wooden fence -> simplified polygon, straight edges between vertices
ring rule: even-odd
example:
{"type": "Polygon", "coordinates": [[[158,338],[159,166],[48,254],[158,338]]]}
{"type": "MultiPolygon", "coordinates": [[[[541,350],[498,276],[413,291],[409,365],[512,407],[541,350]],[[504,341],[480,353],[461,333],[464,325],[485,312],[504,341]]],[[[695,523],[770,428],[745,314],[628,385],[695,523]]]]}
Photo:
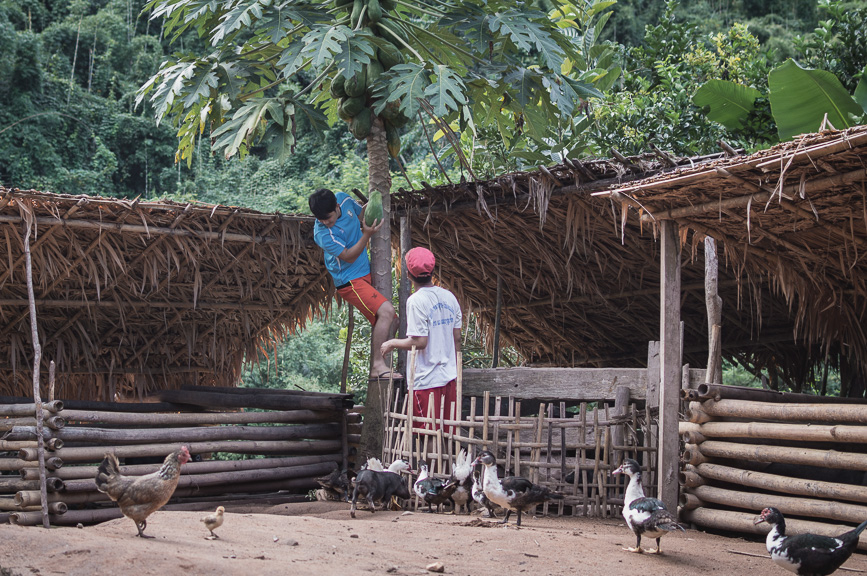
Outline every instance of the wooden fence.
{"type": "Polygon", "coordinates": [[[657,409],[652,405],[648,416],[646,369],[561,369],[517,369],[465,370],[462,384],[463,398],[461,414],[446,411],[445,405],[431,409],[425,418],[411,417],[405,391],[395,387],[387,391],[388,409],[385,413],[384,463],[403,457],[416,464],[424,459],[435,477],[448,477],[452,472],[456,456],[462,448],[474,455],[485,449],[492,451],[509,475],[522,476],[564,494],[564,500],[545,504],[542,511],[564,514],[606,517],[619,514],[625,486],[622,480],[610,474],[626,456],[642,462],[647,471],[644,476],[648,495],[656,493],[656,461],[657,409]]]}
{"type": "MultiPolygon", "coordinates": [[[[316,479],[347,463],[351,446],[359,444],[361,415],[348,412],[352,407],[351,395],[310,393],[281,390],[191,387],[187,389],[164,391],[155,403],[51,402],[43,404],[46,483],[49,519],[55,525],[97,522],[119,517],[121,513],[106,495],[96,491],[95,479],[97,466],[107,452],[112,452],[129,465],[131,459],[150,459],[153,463],[121,466],[122,474],[141,475],[158,470],[163,457],[184,443],[193,455],[205,455],[183,466],[175,498],[211,498],[222,501],[229,494],[261,494],[286,490],[303,493],[318,486],[316,479]],[[260,457],[241,460],[210,460],[216,452],[260,457]]],[[[42,523],[41,491],[35,421],[36,405],[23,399],[0,398],[0,520],[26,525],[42,523]]]]}
{"type": "MultiPolygon", "coordinates": [[[[786,527],[792,535],[807,532],[836,536],[867,519],[867,407],[864,400],[781,393],[772,391],[711,384],[706,384],[682,392],[688,404],[688,421],[679,425],[684,444],[682,472],[681,518],[698,526],[744,533],[765,534],[766,525],[754,526],[753,520],[764,507],[777,507],[787,518],[786,527]],[[847,525],[828,523],[844,521],[847,525]]],[[[867,542],[862,542],[858,548],[867,549],[867,542]]]]}

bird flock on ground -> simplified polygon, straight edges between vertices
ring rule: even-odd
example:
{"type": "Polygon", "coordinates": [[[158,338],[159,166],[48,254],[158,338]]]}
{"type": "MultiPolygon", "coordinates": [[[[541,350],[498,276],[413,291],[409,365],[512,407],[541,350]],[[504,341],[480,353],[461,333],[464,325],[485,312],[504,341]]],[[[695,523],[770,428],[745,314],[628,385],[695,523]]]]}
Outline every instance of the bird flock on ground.
{"type": "MultiPolygon", "coordinates": [[[[563,495],[518,476],[498,476],[496,457],[491,451],[483,451],[474,459],[461,449],[455,460],[451,476],[445,479],[433,477],[426,462],[419,462],[417,475],[411,490],[431,513],[449,503],[452,513],[470,512],[473,502],[486,510],[488,518],[497,518],[495,510],[500,508],[505,512],[500,524],[507,524],[512,512],[517,512],[516,525],[521,526],[523,513],[534,513],[537,506],[551,500],[563,500],[563,495]]],[[[768,507],[755,519],[755,524],[766,523],[771,527],[766,539],[766,547],[774,563],[800,576],[827,576],[841,567],[857,547],[860,534],[867,528],[867,519],[855,528],[835,537],[810,534],[787,535],[785,518],[778,508],[768,507]]],[[[182,446],[166,457],[158,471],[142,476],[122,476],[117,456],[108,452],[97,470],[96,487],[117,503],[121,512],[136,523],[139,538],[154,538],[144,534],[149,516],[168,502],[177,487],[181,468],[191,457],[187,446],[182,446]]],[[[660,542],[664,534],[686,530],[660,500],[645,496],[640,463],[626,458],[611,476],[626,475],[629,480],[624,494],[623,517],[636,538],[636,545],[623,550],[637,553],[662,554],[660,542]],[[642,537],[656,539],[656,548],[641,548],[642,537]]],[[[410,499],[411,495],[401,472],[413,473],[409,463],[399,458],[385,468],[377,458],[371,458],[353,479],[347,471],[338,471],[317,480],[323,487],[340,495],[342,499],[351,501],[350,516],[355,519],[358,498],[366,500],[369,511],[374,513],[379,502],[384,506],[399,507],[398,499],[410,499]]],[[[201,521],[210,534],[204,538],[211,540],[220,538],[214,531],[223,524],[225,508],[219,505],[214,513],[202,517],[201,521]]]]}

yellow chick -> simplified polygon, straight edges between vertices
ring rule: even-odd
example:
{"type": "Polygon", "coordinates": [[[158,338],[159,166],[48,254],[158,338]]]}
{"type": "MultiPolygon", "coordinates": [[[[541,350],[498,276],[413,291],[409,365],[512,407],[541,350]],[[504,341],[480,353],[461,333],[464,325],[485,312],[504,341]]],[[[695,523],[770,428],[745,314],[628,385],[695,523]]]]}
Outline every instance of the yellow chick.
{"type": "Polygon", "coordinates": [[[211,535],[204,538],[211,540],[219,538],[214,532],[214,530],[222,525],[224,518],[224,514],[225,510],[223,506],[218,506],[214,514],[209,514],[201,518],[201,522],[203,522],[206,528],[208,528],[211,535]]]}

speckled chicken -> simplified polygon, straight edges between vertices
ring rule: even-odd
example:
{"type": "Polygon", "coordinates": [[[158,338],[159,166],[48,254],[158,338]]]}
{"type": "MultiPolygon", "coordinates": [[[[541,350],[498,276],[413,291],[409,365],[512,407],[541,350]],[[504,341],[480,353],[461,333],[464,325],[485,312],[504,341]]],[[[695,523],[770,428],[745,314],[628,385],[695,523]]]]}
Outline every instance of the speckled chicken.
{"type": "Polygon", "coordinates": [[[201,521],[210,532],[210,536],[206,536],[205,539],[219,539],[218,535],[214,533],[214,530],[218,528],[223,524],[225,508],[222,506],[218,506],[215,512],[207,515],[201,518],[201,521]]]}
{"type": "Polygon", "coordinates": [[[190,454],[186,445],[168,455],[158,471],[143,476],[133,477],[121,475],[118,459],[113,453],[108,453],[98,468],[96,479],[97,489],[106,494],[117,503],[122,513],[136,523],[139,538],[154,538],[144,534],[148,516],[166,504],[173,494],[178,483],[181,466],[190,460],[190,454]]]}

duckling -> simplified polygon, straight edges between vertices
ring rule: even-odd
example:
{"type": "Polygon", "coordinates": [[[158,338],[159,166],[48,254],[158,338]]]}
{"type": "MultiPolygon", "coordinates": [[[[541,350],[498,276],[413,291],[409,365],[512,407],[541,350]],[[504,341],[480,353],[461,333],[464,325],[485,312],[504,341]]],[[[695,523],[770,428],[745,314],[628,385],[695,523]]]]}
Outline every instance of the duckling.
{"type": "Polygon", "coordinates": [[[499,523],[506,524],[512,511],[517,511],[517,526],[521,526],[522,512],[535,510],[536,506],[552,499],[562,499],[563,495],[552,491],[547,488],[534,484],[530,480],[515,476],[499,479],[497,475],[495,455],[488,451],[483,451],[474,463],[484,463],[485,469],[483,483],[484,493],[491,502],[501,506],[506,510],[505,518],[499,523]]]}
{"type": "Polygon", "coordinates": [[[669,512],[662,501],[645,496],[641,480],[641,468],[637,461],[626,458],[619,468],[613,471],[612,475],[626,474],[630,478],[624,497],[623,515],[628,525],[637,537],[637,543],[635,548],[623,548],[627,551],[639,553],[645,552],[661,554],[660,540],[663,535],[675,530],[685,531],[685,528],[678,523],[676,517],[669,512]],[[656,549],[642,549],[640,543],[643,535],[656,538],[657,545],[656,549]]]}

